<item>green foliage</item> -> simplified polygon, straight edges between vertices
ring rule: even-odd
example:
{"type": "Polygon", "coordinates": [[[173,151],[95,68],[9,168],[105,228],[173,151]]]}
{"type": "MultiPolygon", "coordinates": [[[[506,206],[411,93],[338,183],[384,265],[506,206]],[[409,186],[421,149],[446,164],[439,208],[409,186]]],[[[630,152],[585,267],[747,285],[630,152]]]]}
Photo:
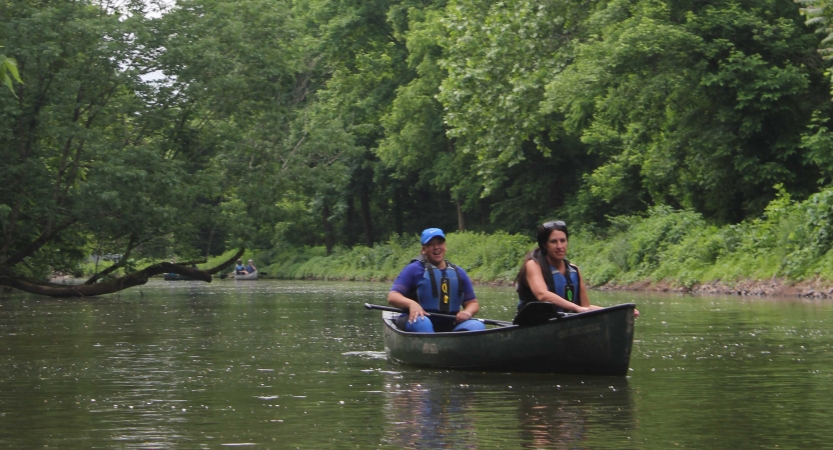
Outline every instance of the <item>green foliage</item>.
{"type": "Polygon", "coordinates": [[[475,167],[486,196],[507,181],[506,169],[524,161],[523,146],[525,142],[533,141],[547,156],[552,150],[544,146],[547,113],[539,110],[547,80],[562,69],[570,53],[570,36],[578,25],[575,15],[584,7],[570,2],[535,2],[523,0],[488,3],[459,0],[450,2],[443,20],[448,36],[443,42],[445,53],[440,63],[449,74],[442,82],[438,98],[445,106],[445,122],[449,127],[448,136],[459,140],[459,149],[477,156],[475,167]]]}
{"type": "Polygon", "coordinates": [[[585,270],[585,276],[593,286],[608,283],[626,284],[645,280],[689,287],[695,284],[722,280],[729,283],[743,279],[764,279],[780,277],[794,282],[816,277],[833,280],[830,261],[833,245],[829,231],[833,217],[833,189],[826,189],[802,202],[794,202],[781,186],[775,186],[779,196],[769,204],[763,217],[724,227],[709,226],[699,214],[688,211],[673,211],[666,208],[654,209],[644,217],[635,216],[616,218],[604,237],[580,233],[570,240],[572,258],[593,270],[585,270]]]}
{"type": "MultiPolygon", "coordinates": [[[[701,3],[673,0],[607,0],[591,4],[569,0],[478,2],[467,0],[237,0],[181,0],[150,18],[146,2],[130,1],[116,7],[91,1],[36,3],[16,0],[0,3],[3,82],[11,87],[0,109],[0,273],[45,278],[52,271],[74,272],[85,254],[124,254],[122,273],[149,261],[212,256],[240,246],[257,249],[258,263],[286,277],[390,278],[417,252],[397,236],[409,236],[429,226],[468,232],[452,233],[449,256],[482,281],[510,280],[528,244],[526,234],[544,217],[568,218],[574,233],[571,255],[594,284],[652,279],[688,285],[717,277],[782,276],[798,280],[831,266],[826,186],[833,178],[828,81],[816,49],[820,45],[791,0],[723,0],[701,3]]],[[[808,1],[804,10],[812,22],[828,27],[826,4],[808,1]]]]}
{"type": "MultiPolygon", "coordinates": [[[[290,248],[273,256],[273,260],[277,261],[265,269],[271,277],[302,279],[384,280],[392,281],[406,264],[419,256],[420,246],[417,236],[393,236],[387,242],[370,248],[359,246],[349,249],[340,249],[328,257],[322,248],[307,248],[300,251],[296,248],[290,248]]],[[[490,235],[478,233],[447,233],[448,248],[447,259],[466,270],[473,280],[483,282],[510,282],[516,275],[523,257],[534,245],[527,237],[500,233],[490,235]]]]}
{"type": "MultiPolygon", "coordinates": [[[[799,10],[807,17],[806,25],[816,28],[817,33],[823,36],[819,44],[818,52],[822,55],[825,60],[830,61],[833,56],[833,48],[829,47],[833,39],[833,22],[830,20],[833,15],[833,10],[827,0],[795,0],[796,3],[805,6],[799,10]]],[[[833,72],[828,71],[827,76],[833,76],[833,72]]]]}
{"type": "Polygon", "coordinates": [[[6,57],[4,54],[0,54],[0,82],[7,86],[12,94],[16,96],[14,89],[13,82],[16,81],[22,83],[17,67],[17,63],[14,59],[6,57]]]}
{"type": "Polygon", "coordinates": [[[749,2],[719,1],[697,9],[688,9],[685,3],[646,0],[635,2],[610,2],[587,20],[594,25],[595,35],[577,45],[575,60],[547,86],[547,109],[565,114],[566,130],[580,134],[589,151],[603,156],[604,162],[586,178],[588,192],[612,206],[614,214],[628,213],[654,205],[665,204],[698,211],[717,221],[736,222],[748,215],[757,215],[774,195],[770,186],[781,182],[792,191],[805,194],[814,190],[809,176],[816,170],[799,156],[800,138],[813,105],[820,105],[818,71],[806,64],[811,58],[814,45],[784,1],[749,2]]]}
{"type": "MultiPolygon", "coordinates": [[[[827,189],[801,202],[793,201],[781,186],[775,186],[779,196],[767,206],[765,216],[738,224],[719,227],[708,224],[700,213],[657,207],[640,216],[622,216],[611,218],[611,225],[601,233],[574,229],[569,241],[568,258],[580,267],[586,283],[591,286],[624,285],[645,281],[687,287],[719,280],[730,284],[743,279],[768,279],[776,277],[794,282],[817,277],[833,282],[833,237],[829,231],[833,225],[833,189],[827,189]]],[[[328,257],[320,247],[301,250],[289,247],[273,256],[274,263],[267,269],[271,277],[305,279],[392,280],[409,261],[419,255],[419,246],[416,237],[393,237],[387,243],[368,248],[340,249],[328,257]]],[[[473,280],[482,283],[510,283],[516,275],[524,255],[536,245],[527,237],[499,232],[494,234],[472,233],[449,233],[447,259],[467,270],[473,280]]]]}

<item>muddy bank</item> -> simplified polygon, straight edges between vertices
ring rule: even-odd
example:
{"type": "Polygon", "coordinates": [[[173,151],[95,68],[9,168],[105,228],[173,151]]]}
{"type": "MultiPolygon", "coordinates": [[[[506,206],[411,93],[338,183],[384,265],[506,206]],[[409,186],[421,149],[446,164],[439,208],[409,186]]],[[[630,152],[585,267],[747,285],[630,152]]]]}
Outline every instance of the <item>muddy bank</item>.
{"type": "Polygon", "coordinates": [[[605,285],[593,288],[600,290],[615,290],[673,292],[696,294],[710,294],[748,296],[779,296],[813,298],[833,298],[833,283],[825,280],[818,279],[810,281],[796,282],[780,279],[772,279],[768,280],[741,280],[730,284],[722,281],[696,285],[690,288],[679,286],[673,286],[666,283],[639,282],[627,285],[605,285]]]}
{"type": "MultiPolygon", "coordinates": [[[[782,279],[772,279],[768,280],[742,280],[731,283],[720,281],[704,284],[699,284],[689,288],[672,285],[668,283],[657,283],[646,281],[624,285],[608,284],[591,288],[597,290],[645,291],[650,292],[675,292],[698,295],[709,295],[768,296],[778,296],[812,298],[833,298],[833,282],[820,279],[798,282],[782,279]]],[[[352,281],[383,282],[392,283],[393,280],[386,277],[372,278],[349,277],[331,278],[306,277],[302,280],[317,281],[352,281]]],[[[483,281],[473,280],[474,286],[512,286],[514,282],[507,280],[483,281]]],[[[281,279],[296,279],[271,276],[262,278],[281,279]]]]}

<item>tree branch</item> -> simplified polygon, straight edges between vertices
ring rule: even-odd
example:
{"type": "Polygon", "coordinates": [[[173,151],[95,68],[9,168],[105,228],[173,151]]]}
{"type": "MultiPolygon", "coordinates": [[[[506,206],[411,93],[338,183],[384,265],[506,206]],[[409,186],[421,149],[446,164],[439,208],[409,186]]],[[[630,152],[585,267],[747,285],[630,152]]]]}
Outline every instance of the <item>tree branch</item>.
{"type": "Polygon", "coordinates": [[[240,259],[245,252],[245,247],[241,247],[236,254],[235,254],[230,258],[226,261],[213,268],[207,269],[206,268],[205,272],[211,275],[218,273],[229,267],[236,262],[236,260],[240,259]]]}
{"type": "Polygon", "coordinates": [[[196,269],[166,262],[155,264],[133,273],[101,283],[87,284],[72,286],[59,286],[51,283],[43,284],[15,277],[0,275],[0,285],[12,287],[29,293],[59,298],[70,298],[98,296],[117,292],[132,287],[145,284],[151,276],[167,273],[174,273],[205,282],[211,282],[213,274],[221,271],[232,264],[243,255],[246,249],[241,247],[238,252],[226,261],[215,267],[205,270],[196,269]]]}
{"type": "Polygon", "coordinates": [[[11,267],[20,262],[26,257],[29,256],[39,249],[53,238],[57,234],[77,222],[78,218],[72,218],[52,229],[43,233],[36,239],[19,250],[5,261],[0,262],[4,266],[11,267]]]}

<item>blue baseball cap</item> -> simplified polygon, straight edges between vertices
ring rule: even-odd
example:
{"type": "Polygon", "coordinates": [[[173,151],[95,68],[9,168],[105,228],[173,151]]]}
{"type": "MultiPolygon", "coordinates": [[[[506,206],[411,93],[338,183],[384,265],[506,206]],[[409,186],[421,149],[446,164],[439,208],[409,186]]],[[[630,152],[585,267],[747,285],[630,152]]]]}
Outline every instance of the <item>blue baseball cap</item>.
{"type": "Polygon", "coordinates": [[[426,245],[432,238],[436,237],[440,237],[444,240],[446,239],[444,234],[442,230],[438,228],[428,228],[423,231],[421,235],[421,244],[426,245]]]}

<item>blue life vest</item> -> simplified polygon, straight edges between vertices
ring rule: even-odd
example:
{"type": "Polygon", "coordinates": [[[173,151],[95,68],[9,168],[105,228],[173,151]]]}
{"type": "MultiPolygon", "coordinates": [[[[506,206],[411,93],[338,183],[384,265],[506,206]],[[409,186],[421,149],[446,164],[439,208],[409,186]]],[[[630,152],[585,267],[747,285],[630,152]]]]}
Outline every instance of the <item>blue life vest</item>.
{"type": "Polygon", "coordinates": [[[565,261],[568,272],[569,280],[556,269],[551,266],[549,266],[552,276],[555,290],[554,293],[567,300],[576,304],[580,305],[580,300],[578,297],[578,291],[579,281],[578,272],[574,266],[565,261]]]}
{"type": "Polygon", "coordinates": [[[242,273],[245,269],[243,265],[237,265],[236,268],[236,273],[242,273]]]}
{"type": "Polygon", "coordinates": [[[447,261],[447,269],[441,270],[424,260],[420,260],[425,268],[423,278],[418,282],[416,292],[417,300],[424,310],[431,312],[455,313],[461,310],[463,301],[463,286],[460,280],[457,267],[447,261]]]}

